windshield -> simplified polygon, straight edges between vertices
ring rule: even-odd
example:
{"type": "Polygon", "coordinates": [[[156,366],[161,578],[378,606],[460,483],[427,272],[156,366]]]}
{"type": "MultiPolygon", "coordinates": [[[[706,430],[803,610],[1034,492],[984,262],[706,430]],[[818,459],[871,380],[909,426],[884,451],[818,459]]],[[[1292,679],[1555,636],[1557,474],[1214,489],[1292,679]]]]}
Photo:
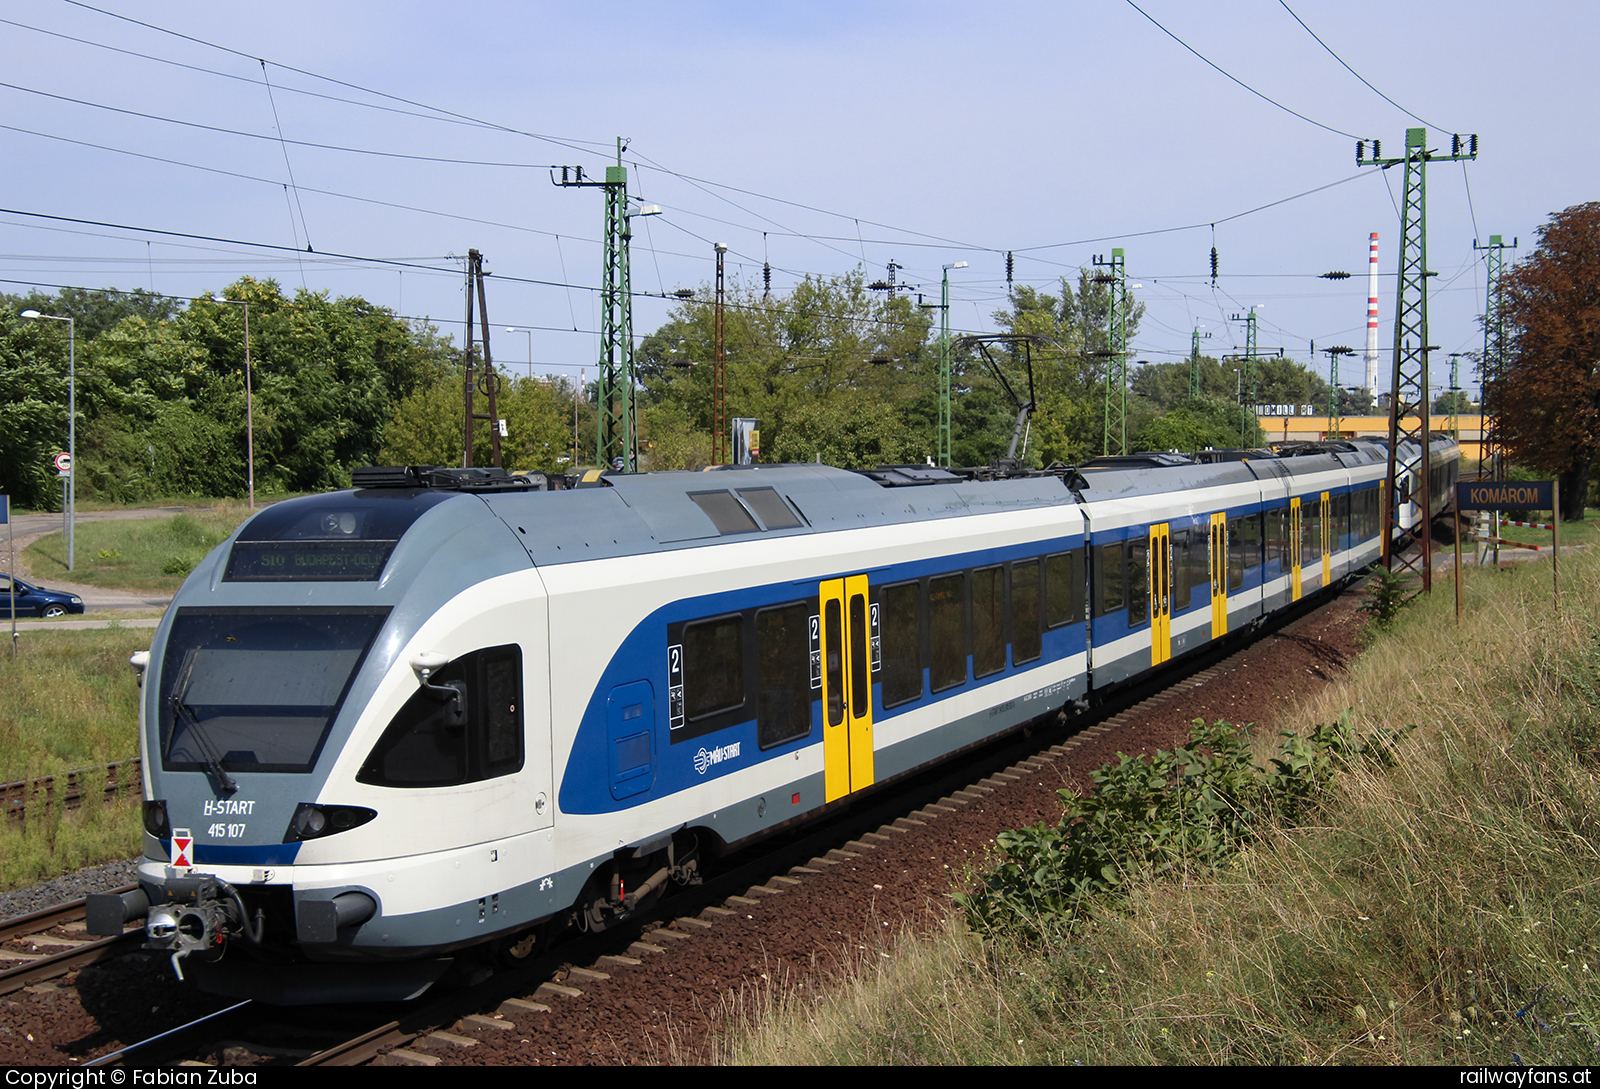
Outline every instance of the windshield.
{"type": "Polygon", "coordinates": [[[310,772],[352,680],[387,615],[388,608],[305,608],[291,609],[180,609],[165,650],[160,693],[160,713],[163,768],[170,770],[235,771],[310,772]]]}

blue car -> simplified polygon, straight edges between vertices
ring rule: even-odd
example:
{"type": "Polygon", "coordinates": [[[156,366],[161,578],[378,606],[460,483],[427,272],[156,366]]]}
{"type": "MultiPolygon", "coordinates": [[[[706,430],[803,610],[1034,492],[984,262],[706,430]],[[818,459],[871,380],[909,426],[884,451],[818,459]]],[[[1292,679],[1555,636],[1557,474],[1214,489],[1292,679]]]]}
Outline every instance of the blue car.
{"type": "Polygon", "coordinates": [[[0,571],[0,619],[10,615],[10,595],[14,584],[17,616],[56,618],[69,614],[80,614],[84,612],[84,605],[80,596],[34,586],[0,571]]]}

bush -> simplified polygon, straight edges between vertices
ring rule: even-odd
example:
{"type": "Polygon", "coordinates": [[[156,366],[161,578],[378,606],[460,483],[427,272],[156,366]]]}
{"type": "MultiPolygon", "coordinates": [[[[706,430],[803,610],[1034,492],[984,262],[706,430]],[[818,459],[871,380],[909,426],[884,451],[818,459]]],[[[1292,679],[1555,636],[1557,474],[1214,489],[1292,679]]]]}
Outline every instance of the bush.
{"type": "Polygon", "coordinates": [[[1316,729],[1307,737],[1285,733],[1270,769],[1259,767],[1252,758],[1247,734],[1223,721],[1207,726],[1197,718],[1189,745],[1143,758],[1119,754],[1119,762],[1091,772],[1095,792],[1086,797],[1064,788],[1062,820],[1000,833],[996,840],[1008,858],[975,893],[956,895],[974,930],[1029,940],[1091,917],[1097,908],[1125,901],[1128,888],[1176,872],[1211,871],[1224,867],[1266,823],[1291,824],[1308,815],[1342,763],[1362,757],[1382,765],[1392,760],[1393,735],[1358,740],[1348,717],[1316,729]]]}

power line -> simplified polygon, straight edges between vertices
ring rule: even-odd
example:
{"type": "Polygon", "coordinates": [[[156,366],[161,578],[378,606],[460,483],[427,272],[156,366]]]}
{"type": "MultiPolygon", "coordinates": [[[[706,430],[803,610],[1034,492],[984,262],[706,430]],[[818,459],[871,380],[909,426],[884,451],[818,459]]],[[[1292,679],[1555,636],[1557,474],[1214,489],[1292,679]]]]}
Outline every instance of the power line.
{"type": "MultiPolygon", "coordinates": [[[[233,73],[203,67],[86,39],[12,20],[0,18],[1,24],[152,62],[166,65],[198,73],[260,86],[263,81],[233,73]]],[[[482,121],[440,116],[435,112],[418,112],[287,86],[277,88],[286,92],[398,115],[470,127],[501,130],[501,126],[482,121]]]]}
{"type": "Polygon", "coordinates": [[[1446,131],[1443,126],[1438,126],[1413,113],[1379,90],[1366,79],[1358,73],[1336,53],[1290,8],[1284,0],[1278,1],[1296,22],[1343,67],[1376,94],[1408,116],[1423,123],[1427,127],[1446,131]]]}
{"type": "MultiPolygon", "coordinates": [[[[600,141],[558,138],[517,129],[423,103],[303,69],[273,61],[275,66],[291,72],[422,109],[451,118],[467,121],[502,131],[554,144],[577,151],[584,151],[589,149],[574,147],[575,142],[604,146],[600,141]]],[[[90,5],[79,0],[63,0],[74,6],[210,48],[252,61],[261,61],[262,59],[235,49],[90,5]]]]}
{"type": "Polygon", "coordinates": [[[1283,111],[1326,131],[1352,139],[1361,139],[1354,134],[1337,129],[1317,121],[1288,107],[1250,86],[1228,72],[1201,54],[1156,20],[1131,0],[1125,0],[1128,4],[1169,37],[1216,71],[1245,90],[1283,111]]]}
{"type": "Polygon", "coordinates": [[[543,164],[465,160],[453,158],[367,149],[297,140],[285,140],[280,136],[256,133],[147,113],[90,101],[0,81],[0,87],[91,108],[174,125],[269,142],[279,142],[305,147],[351,154],[454,165],[522,169],[549,170],[551,166],[543,164]]]}

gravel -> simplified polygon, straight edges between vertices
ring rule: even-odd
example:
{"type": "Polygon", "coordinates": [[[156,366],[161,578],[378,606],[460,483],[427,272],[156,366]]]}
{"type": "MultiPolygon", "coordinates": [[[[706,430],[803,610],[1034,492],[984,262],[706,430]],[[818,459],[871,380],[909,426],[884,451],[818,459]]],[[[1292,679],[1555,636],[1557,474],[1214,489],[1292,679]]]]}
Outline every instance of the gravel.
{"type": "Polygon", "coordinates": [[[7,919],[41,910],[97,892],[102,892],[135,883],[138,859],[131,859],[92,867],[64,875],[41,884],[0,894],[0,919],[7,919]]]}

